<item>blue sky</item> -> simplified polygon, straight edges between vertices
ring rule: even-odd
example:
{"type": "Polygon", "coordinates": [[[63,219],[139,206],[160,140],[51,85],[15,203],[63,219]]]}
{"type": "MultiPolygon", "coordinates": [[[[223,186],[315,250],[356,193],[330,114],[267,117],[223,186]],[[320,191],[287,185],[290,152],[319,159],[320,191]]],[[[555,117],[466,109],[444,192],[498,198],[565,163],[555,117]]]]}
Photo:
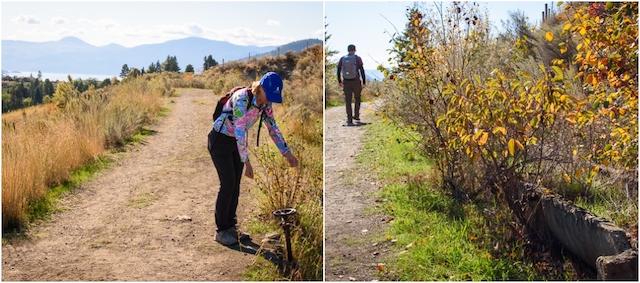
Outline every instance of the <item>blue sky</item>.
{"type": "Polygon", "coordinates": [[[321,1],[257,2],[237,1],[233,2],[209,1],[185,2],[168,1],[116,2],[76,1],[72,2],[50,1],[41,2],[27,1],[3,1],[1,5],[2,40],[19,40],[36,42],[55,41],[67,36],[75,36],[92,45],[101,46],[115,43],[128,47],[194,36],[215,40],[227,41],[239,45],[254,45],[258,46],[281,45],[297,40],[309,38],[323,39],[323,7],[321,1]]]}
{"type": "MultiPolygon", "coordinates": [[[[325,10],[327,25],[327,33],[332,36],[328,42],[329,48],[341,52],[331,59],[336,60],[347,53],[347,45],[354,44],[357,48],[357,54],[362,57],[366,69],[375,69],[380,64],[389,66],[387,59],[389,55],[387,50],[393,45],[389,41],[395,30],[402,31],[406,22],[406,7],[411,6],[415,2],[395,1],[363,1],[351,2],[330,0],[325,2],[325,10]]],[[[508,12],[520,10],[528,16],[531,23],[539,22],[546,2],[551,6],[551,2],[535,1],[522,1],[496,2],[479,2],[483,12],[485,6],[488,10],[492,27],[500,29],[500,20],[508,20],[508,12]]],[[[434,2],[426,2],[428,6],[434,2]]]]}

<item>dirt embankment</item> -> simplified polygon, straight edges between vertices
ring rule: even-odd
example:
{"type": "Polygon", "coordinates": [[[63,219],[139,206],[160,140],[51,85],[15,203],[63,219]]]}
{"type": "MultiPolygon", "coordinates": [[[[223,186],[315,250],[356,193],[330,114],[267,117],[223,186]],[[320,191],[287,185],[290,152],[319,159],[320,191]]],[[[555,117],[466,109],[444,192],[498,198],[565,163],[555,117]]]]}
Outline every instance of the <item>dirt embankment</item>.
{"type": "Polygon", "coordinates": [[[325,281],[369,281],[379,279],[376,275],[378,265],[388,253],[388,249],[385,243],[378,243],[373,239],[380,238],[385,222],[380,220],[385,216],[371,214],[370,209],[376,204],[374,195],[381,187],[369,171],[371,166],[356,163],[355,159],[362,149],[362,138],[368,125],[374,118],[373,112],[376,105],[366,102],[362,104],[361,115],[363,124],[351,127],[345,126],[346,114],[344,106],[330,108],[325,111],[325,152],[324,156],[325,176],[324,198],[325,206],[325,281]]]}
{"type": "MultiPolygon", "coordinates": [[[[6,241],[2,247],[2,280],[11,281],[235,281],[244,279],[240,273],[255,260],[251,251],[228,248],[215,242],[214,208],[218,189],[218,179],[206,148],[206,137],[211,125],[211,115],[216,100],[209,90],[179,90],[180,96],[173,98],[171,114],[151,129],[157,132],[147,138],[144,144],[116,157],[114,166],[104,171],[60,202],[63,211],[52,216],[51,220],[28,230],[27,239],[6,241]]],[[[247,185],[243,185],[238,213],[241,226],[255,213],[247,185]]]]}

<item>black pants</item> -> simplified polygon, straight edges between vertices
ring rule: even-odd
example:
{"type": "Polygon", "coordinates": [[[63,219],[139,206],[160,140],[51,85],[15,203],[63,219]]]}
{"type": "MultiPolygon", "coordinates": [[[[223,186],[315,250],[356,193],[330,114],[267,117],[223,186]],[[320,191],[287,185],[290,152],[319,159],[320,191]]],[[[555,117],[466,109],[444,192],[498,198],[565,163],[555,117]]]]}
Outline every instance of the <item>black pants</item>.
{"type": "Polygon", "coordinates": [[[216,203],[215,216],[217,231],[223,231],[237,225],[236,212],[238,205],[240,189],[240,183],[245,163],[241,162],[235,138],[213,131],[208,134],[208,149],[220,180],[220,187],[216,203]]]}
{"type": "Polygon", "coordinates": [[[361,93],[362,89],[361,82],[358,78],[354,80],[343,80],[343,88],[345,96],[346,111],[347,117],[347,122],[352,123],[353,116],[359,118],[360,113],[361,99],[361,93]],[[352,96],[355,100],[354,108],[352,111],[352,96]]]}

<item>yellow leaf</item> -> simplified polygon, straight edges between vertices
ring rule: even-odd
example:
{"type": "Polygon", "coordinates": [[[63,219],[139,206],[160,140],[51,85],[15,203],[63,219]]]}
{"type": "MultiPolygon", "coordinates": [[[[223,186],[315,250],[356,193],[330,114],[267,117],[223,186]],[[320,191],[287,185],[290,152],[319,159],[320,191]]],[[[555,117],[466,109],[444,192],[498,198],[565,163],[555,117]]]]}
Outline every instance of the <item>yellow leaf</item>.
{"type": "Polygon", "coordinates": [[[571,178],[568,174],[564,173],[563,176],[564,180],[568,183],[569,183],[571,182],[571,178]]]}
{"type": "Polygon", "coordinates": [[[549,32],[547,32],[545,36],[545,37],[547,41],[551,41],[555,38],[554,37],[553,33],[549,32]]]}
{"type": "Polygon", "coordinates": [[[577,150],[573,150],[573,154],[575,157],[578,153],[577,150]]]}
{"type": "Polygon", "coordinates": [[[473,134],[472,140],[477,142],[478,140],[484,132],[484,130],[480,129],[478,130],[477,131],[474,135],[473,134]]]}
{"type": "Polygon", "coordinates": [[[495,134],[500,133],[503,135],[506,135],[507,133],[507,131],[505,127],[502,127],[498,126],[493,129],[493,133],[495,134]]]}
{"type": "Polygon", "coordinates": [[[414,25],[417,26],[419,25],[419,20],[417,19],[414,20],[414,25]]]}
{"type": "Polygon", "coordinates": [[[489,134],[488,132],[484,132],[483,134],[478,141],[478,145],[481,146],[485,145],[487,143],[489,134]]]}
{"type": "Polygon", "coordinates": [[[580,35],[585,35],[586,33],[586,29],[584,28],[580,28],[579,31],[580,35]]]}
{"type": "Polygon", "coordinates": [[[520,141],[516,140],[515,139],[515,143],[520,150],[523,151],[524,151],[524,147],[520,141]]]}
{"type": "Polygon", "coordinates": [[[512,156],[515,155],[515,141],[513,138],[508,141],[508,150],[509,152],[512,156]]]}

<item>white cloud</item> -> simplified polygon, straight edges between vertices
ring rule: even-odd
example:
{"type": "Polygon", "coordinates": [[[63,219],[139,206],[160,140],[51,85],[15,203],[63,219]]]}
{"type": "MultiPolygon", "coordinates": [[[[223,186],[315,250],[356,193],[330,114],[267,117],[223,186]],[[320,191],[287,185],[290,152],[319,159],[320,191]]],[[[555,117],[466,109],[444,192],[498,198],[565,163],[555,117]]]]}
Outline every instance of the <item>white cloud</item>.
{"type": "Polygon", "coordinates": [[[41,20],[35,16],[33,15],[29,15],[21,14],[16,17],[12,19],[12,21],[21,23],[30,24],[41,24],[41,20]]]}
{"type": "Polygon", "coordinates": [[[97,21],[97,24],[104,28],[105,29],[112,29],[117,27],[118,26],[119,26],[118,22],[112,20],[106,19],[101,19],[97,21]]]}
{"type": "Polygon", "coordinates": [[[199,35],[203,33],[204,31],[204,30],[199,24],[195,23],[190,23],[185,25],[187,30],[190,35],[199,35]]]}
{"type": "Polygon", "coordinates": [[[270,26],[279,26],[282,24],[278,21],[269,19],[267,22],[267,25],[270,26]]]}
{"type": "Polygon", "coordinates": [[[212,38],[216,40],[226,41],[234,44],[241,45],[270,46],[277,45],[281,45],[292,41],[292,39],[274,35],[263,33],[258,33],[250,29],[246,28],[233,28],[235,29],[223,30],[224,31],[217,30],[213,31],[209,31],[208,35],[212,38]]]}
{"type": "Polygon", "coordinates": [[[83,35],[87,33],[85,30],[81,29],[74,29],[76,30],[68,29],[62,29],[55,31],[55,34],[62,36],[74,36],[83,35]]]}
{"type": "Polygon", "coordinates": [[[311,33],[313,37],[320,38],[324,38],[324,31],[323,29],[319,29],[317,30],[311,32],[313,33],[311,33]]]}
{"type": "Polygon", "coordinates": [[[80,24],[84,24],[82,25],[89,24],[93,24],[93,22],[85,18],[82,18],[77,21],[80,24]]]}
{"type": "Polygon", "coordinates": [[[84,18],[80,18],[77,22],[82,25],[92,25],[100,27],[104,29],[114,29],[120,26],[122,26],[116,21],[108,19],[104,19],[92,20],[84,18]]]}
{"type": "Polygon", "coordinates": [[[51,20],[51,24],[55,25],[59,25],[67,23],[68,21],[67,19],[60,17],[53,17],[51,20]]]}

